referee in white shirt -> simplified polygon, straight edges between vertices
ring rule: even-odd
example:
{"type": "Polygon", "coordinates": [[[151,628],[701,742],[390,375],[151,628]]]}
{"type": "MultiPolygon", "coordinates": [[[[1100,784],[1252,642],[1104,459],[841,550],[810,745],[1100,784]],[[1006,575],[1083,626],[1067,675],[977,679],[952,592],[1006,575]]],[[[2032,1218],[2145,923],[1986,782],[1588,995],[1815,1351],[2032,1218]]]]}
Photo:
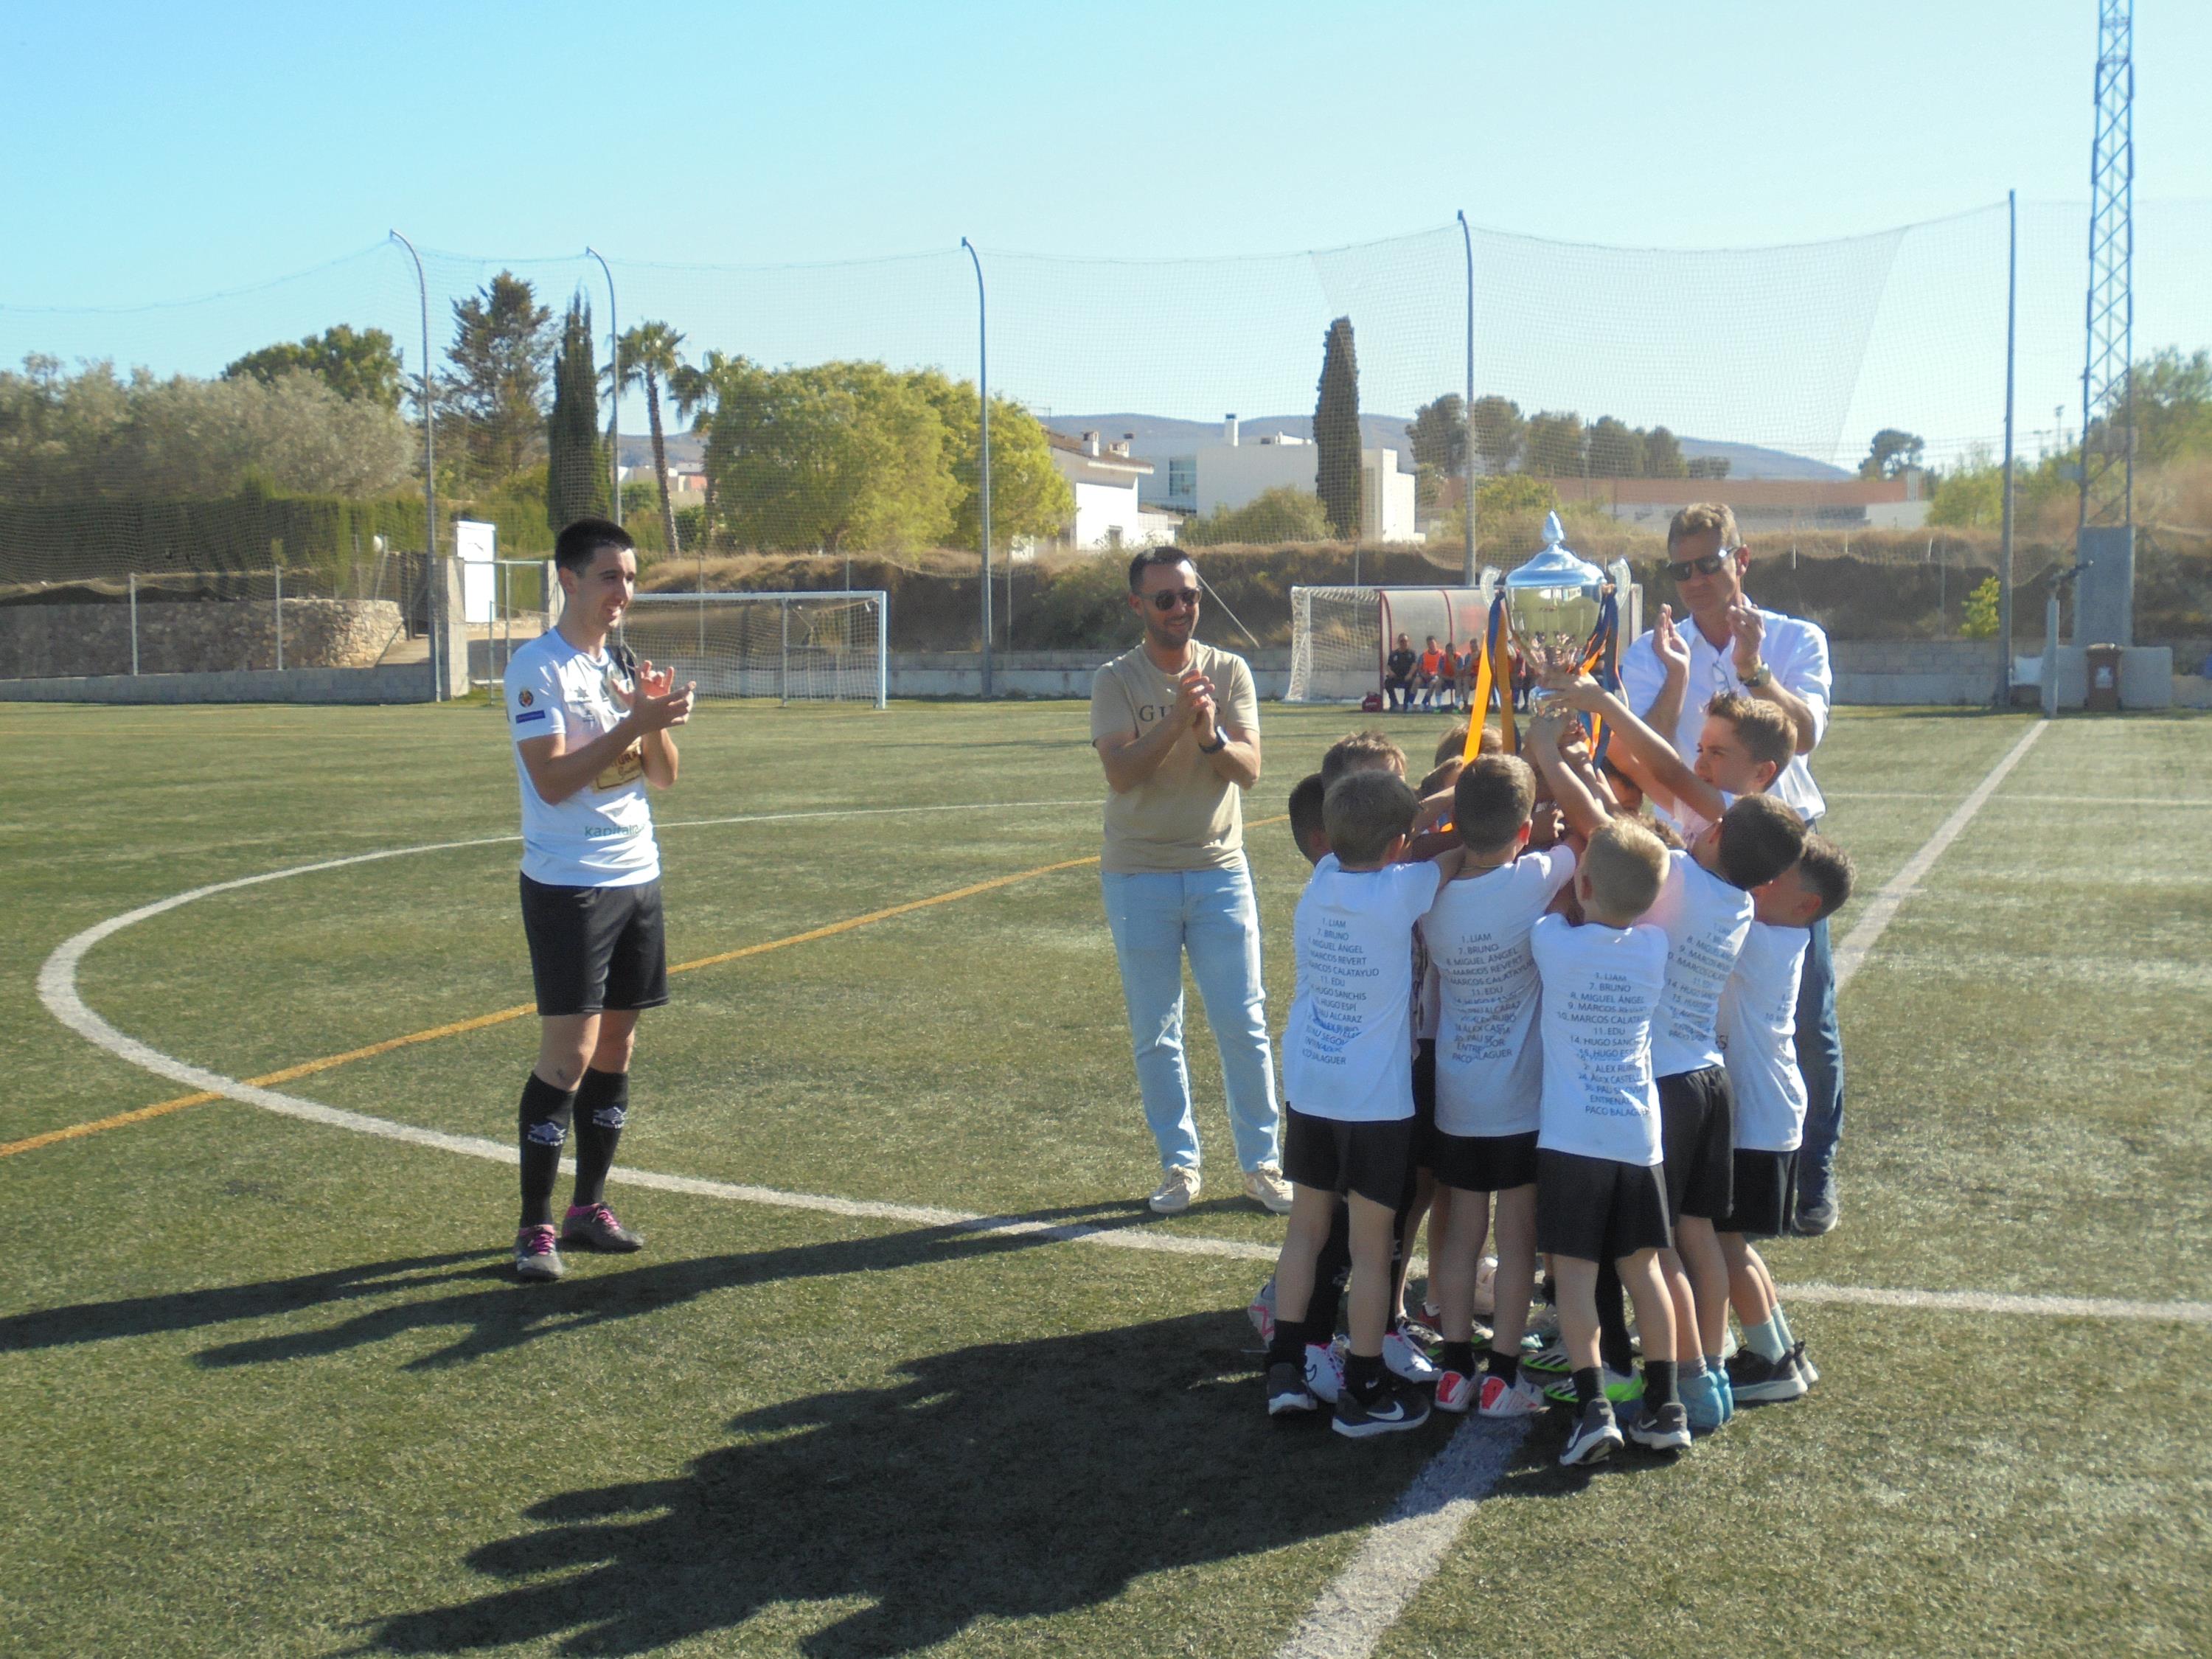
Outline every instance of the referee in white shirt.
{"type": "MultiPolygon", "coordinates": [[[[1826,732],[1832,694],[1828,642],[1819,625],[1753,605],[1744,596],[1743,580],[1751,556],[1725,504],[1703,503],[1682,508],[1669,524],[1668,569],[1690,623],[1668,651],[1660,647],[1675,635],[1671,626],[1644,633],[1624,653],[1620,670],[1626,701],[1660,732],[1669,734],[1684,759],[1694,760],[1707,702],[1721,692],[1735,691],[1778,706],[1797,728],[1796,753],[1767,792],[1797,810],[1810,828],[1819,823],[1826,804],[1807,761],[1826,732]]],[[[1842,1125],[1844,1077],[1827,921],[1814,924],[1803,968],[1796,1017],[1796,1044],[1809,1101],[1798,1168],[1795,1231],[1811,1237],[1832,1231],[1838,1218],[1832,1164],[1842,1125]]]]}

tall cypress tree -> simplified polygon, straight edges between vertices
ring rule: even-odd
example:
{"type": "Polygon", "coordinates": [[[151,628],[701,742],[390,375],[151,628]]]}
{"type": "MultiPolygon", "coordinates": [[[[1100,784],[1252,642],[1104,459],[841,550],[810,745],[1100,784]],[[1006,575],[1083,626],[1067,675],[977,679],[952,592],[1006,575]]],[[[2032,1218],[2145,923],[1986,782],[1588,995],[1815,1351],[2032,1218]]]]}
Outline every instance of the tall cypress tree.
{"type": "Polygon", "coordinates": [[[1361,437],[1352,326],[1349,317],[1340,317],[1331,324],[1327,335],[1312,434],[1317,448],[1317,492],[1334,533],[1339,539],[1357,540],[1362,526],[1361,437]]]}
{"type": "Polygon", "coordinates": [[[607,469],[598,428],[597,384],[589,306],[580,296],[572,301],[566,315],[554,371],[554,398],[548,427],[549,453],[545,510],[549,526],[555,536],[575,520],[607,512],[607,469]]]}

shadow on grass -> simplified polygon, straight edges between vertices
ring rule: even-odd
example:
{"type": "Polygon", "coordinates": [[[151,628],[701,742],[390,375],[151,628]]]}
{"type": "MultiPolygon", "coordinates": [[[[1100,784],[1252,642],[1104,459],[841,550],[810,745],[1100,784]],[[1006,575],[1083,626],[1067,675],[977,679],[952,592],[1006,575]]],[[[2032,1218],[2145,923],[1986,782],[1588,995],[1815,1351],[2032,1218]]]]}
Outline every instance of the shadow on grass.
{"type": "Polygon", "coordinates": [[[553,1284],[526,1285],[514,1283],[505,1251],[473,1251],[410,1258],[252,1284],[41,1310],[0,1320],[0,1351],[60,1346],[283,1316],[374,1298],[379,1304],[317,1329],[288,1329],[207,1348],[194,1357],[200,1365],[214,1368],[331,1356],[418,1332],[452,1331],[450,1344],[407,1362],[406,1370],[435,1369],[515,1348],[544,1334],[564,1334],[660,1310],[726,1288],[977,1259],[1054,1242],[1072,1227],[1095,1230],[1145,1224],[1125,1204],[1103,1204],[990,1218],[1040,1224],[1057,1231],[984,1234],[991,1221],[941,1225],[878,1236],[665,1261],[615,1262],[572,1252],[570,1277],[553,1284]]]}
{"type": "MultiPolygon", "coordinates": [[[[629,1655],[731,1631],[765,1607],[821,1602],[799,1648],[818,1659],[903,1652],[945,1640],[979,1618],[1042,1619],[1111,1601],[1137,1577],[1252,1555],[1370,1524],[1382,1516],[1452,1425],[1354,1446],[1312,1420],[1280,1429],[1262,1413],[1243,1319],[1215,1310],[1121,1328],[978,1346],[906,1360],[891,1386],[815,1395],[744,1415],[728,1425],[735,1440],[698,1456],[684,1477],[562,1492],[530,1508],[527,1529],[471,1552],[467,1564],[504,1586],[471,1601],[400,1614],[375,1626],[369,1650],[423,1655],[543,1643],[562,1654],[629,1655]]],[[[1304,1604],[1248,1607],[1237,1619],[1291,1625],[1304,1604]]],[[[1127,1646],[1132,1631],[1091,1632],[1088,1643],[1127,1646]]],[[[809,1613],[784,1607],[778,1632],[809,1613]]]]}

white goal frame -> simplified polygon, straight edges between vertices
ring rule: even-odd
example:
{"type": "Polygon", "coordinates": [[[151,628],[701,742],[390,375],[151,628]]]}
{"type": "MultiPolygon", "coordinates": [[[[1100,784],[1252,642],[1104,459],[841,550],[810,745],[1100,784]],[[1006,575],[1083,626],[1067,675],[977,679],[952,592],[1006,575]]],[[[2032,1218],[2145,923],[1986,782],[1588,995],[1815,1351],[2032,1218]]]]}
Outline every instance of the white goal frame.
{"type": "Polygon", "coordinates": [[[621,633],[622,643],[637,650],[628,636],[629,622],[652,620],[657,628],[683,620],[677,613],[685,608],[696,612],[698,624],[694,647],[669,654],[638,650],[637,654],[676,670],[678,682],[696,681],[700,696],[774,697],[780,705],[801,701],[848,700],[839,689],[853,672],[849,666],[823,670],[817,649],[792,633],[792,611],[842,604],[870,606],[877,618],[875,640],[866,661],[873,684],[860,695],[879,710],[888,704],[889,592],[885,590],[814,590],[637,593],[621,633]],[[716,653],[707,631],[713,614],[740,607],[775,607],[778,612],[776,639],[759,654],[732,660],[726,653],[716,653]]]}

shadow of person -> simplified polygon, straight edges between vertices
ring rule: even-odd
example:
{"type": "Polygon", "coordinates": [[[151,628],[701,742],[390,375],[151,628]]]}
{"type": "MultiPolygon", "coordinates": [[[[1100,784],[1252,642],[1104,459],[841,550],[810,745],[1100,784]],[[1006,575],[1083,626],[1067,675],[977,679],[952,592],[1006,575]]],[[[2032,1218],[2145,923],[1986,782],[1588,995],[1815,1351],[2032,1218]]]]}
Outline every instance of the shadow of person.
{"type": "Polygon", "coordinates": [[[426,1331],[454,1333],[450,1343],[407,1361],[405,1370],[435,1369],[511,1349],[543,1335],[571,1332],[669,1308],[725,1288],[984,1257],[1055,1241],[1073,1231],[1115,1231],[1143,1225],[1143,1218],[1122,1204],[1101,1204],[957,1222],[872,1237],[624,1266],[588,1261],[557,1284],[526,1286],[514,1284],[503,1252],[461,1252],[356,1266],[262,1282],[40,1310],[0,1320],[0,1351],[63,1346],[296,1315],[329,1305],[373,1303],[343,1319],[311,1328],[288,1328],[212,1346],[195,1355],[196,1364],[214,1368],[325,1357],[426,1331]],[[1030,1231],[991,1231],[1006,1223],[1030,1231]]]}
{"type": "MultiPolygon", "coordinates": [[[[801,1650],[821,1659],[905,1651],[943,1640],[979,1619],[1055,1615],[1110,1601],[1139,1576],[1249,1555],[1371,1523],[1382,1516],[1451,1425],[1354,1447],[1313,1423],[1286,1431],[1265,1418],[1241,1316],[1210,1311],[1121,1328],[974,1346],[908,1359],[889,1386],[818,1395],[737,1418],[732,1443],[702,1454],[684,1477],[566,1492],[532,1506],[531,1528],[472,1552],[469,1565],[509,1586],[456,1605],[408,1613],[380,1622],[368,1644],[379,1651],[422,1655],[544,1641],[569,1654],[629,1655],[731,1629],[778,1604],[866,1601],[801,1639],[801,1650]]],[[[1303,1606],[1249,1609],[1289,1626],[1303,1606]]]]}

